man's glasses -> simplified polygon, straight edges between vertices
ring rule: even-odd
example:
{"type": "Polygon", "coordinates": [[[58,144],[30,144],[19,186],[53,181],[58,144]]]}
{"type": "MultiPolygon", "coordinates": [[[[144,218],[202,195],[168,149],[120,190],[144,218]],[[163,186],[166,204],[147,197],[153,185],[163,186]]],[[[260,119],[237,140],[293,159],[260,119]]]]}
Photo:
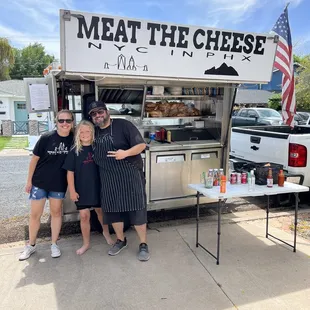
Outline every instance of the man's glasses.
{"type": "Polygon", "coordinates": [[[62,124],[65,122],[68,124],[70,124],[74,121],[71,119],[58,119],[58,122],[62,124]]]}
{"type": "Polygon", "coordinates": [[[94,117],[98,114],[99,115],[103,115],[105,112],[105,110],[97,110],[99,111],[94,111],[90,112],[90,116],[93,117],[94,117]]]}

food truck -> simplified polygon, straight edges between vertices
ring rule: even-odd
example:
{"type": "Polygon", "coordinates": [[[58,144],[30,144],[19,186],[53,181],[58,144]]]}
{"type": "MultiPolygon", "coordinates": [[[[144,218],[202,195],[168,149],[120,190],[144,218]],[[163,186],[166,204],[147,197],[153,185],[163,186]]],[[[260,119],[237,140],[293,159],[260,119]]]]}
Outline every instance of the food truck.
{"type": "MultiPolygon", "coordinates": [[[[228,170],[229,148],[231,121],[234,99],[238,85],[245,83],[268,83],[271,78],[278,37],[272,35],[243,32],[159,22],[114,16],[65,10],[60,10],[60,62],[52,64],[44,70],[44,77],[37,79],[29,78],[25,79],[28,112],[48,111],[54,113],[63,108],[71,110],[75,115],[76,122],[82,119],[89,119],[88,107],[93,100],[101,100],[106,103],[112,118],[123,118],[129,120],[139,129],[147,144],[143,157],[148,210],[158,210],[183,207],[195,204],[195,192],[188,188],[188,183],[201,183],[201,174],[209,169],[223,169],[226,174],[228,170]]],[[[63,210],[65,220],[73,220],[77,215],[75,205],[66,197],[63,210]]],[[[208,203],[206,199],[202,198],[202,203],[208,203]]]]}

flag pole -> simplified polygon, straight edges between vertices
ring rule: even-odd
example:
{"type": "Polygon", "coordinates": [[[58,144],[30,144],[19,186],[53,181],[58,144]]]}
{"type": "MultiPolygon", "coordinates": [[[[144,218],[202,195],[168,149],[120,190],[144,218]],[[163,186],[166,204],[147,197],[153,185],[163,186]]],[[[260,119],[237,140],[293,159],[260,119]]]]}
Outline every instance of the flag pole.
{"type": "Polygon", "coordinates": [[[285,11],[287,9],[290,3],[291,2],[287,2],[286,4],[285,11]]]}

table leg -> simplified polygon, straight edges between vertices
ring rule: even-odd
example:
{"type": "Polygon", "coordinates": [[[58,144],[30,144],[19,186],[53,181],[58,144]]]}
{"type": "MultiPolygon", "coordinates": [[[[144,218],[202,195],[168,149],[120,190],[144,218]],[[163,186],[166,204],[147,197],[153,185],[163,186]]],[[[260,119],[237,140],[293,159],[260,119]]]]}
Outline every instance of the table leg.
{"type": "Polygon", "coordinates": [[[200,246],[199,245],[199,225],[200,209],[200,195],[198,191],[196,195],[197,199],[196,208],[197,208],[196,221],[196,247],[200,246]]]}
{"type": "Polygon", "coordinates": [[[297,233],[298,217],[298,208],[299,194],[297,193],[295,193],[295,211],[294,228],[294,244],[293,251],[296,252],[296,245],[297,233]]]}
{"type": "Polygon", "coordinates": [[[268,233],[269,221],[269,212],[270,202],[270,198],[271,197],[267,196],[267,202],[266,217],[266,238],[268,238],[269,232],[268,233]]]}
{"type": "Polygon", "coordinates": [[[221,213],[222,205],[222,201],[219,201],[218,204],[218,229],[217,236],[218,234],[217,241],[217,256],[216,261],[217,259],[217,265],[219,265],[220,249],[220,244],[221,228],[221,213]]]}
{"type": "Polygon", "coordinates": [[[294,231],[294,244],[292,245],[285,241],[277,237],[272,234],[270,234],[268,229],[269,225],[269,210],[270,204],[269,206],[270,201],[269,200],[269,196],[267,196],[268,200],[267,207],[266,228],[266,238],[271,237],[287,245],[288,246],[292,247],[294,252],[296,252],[296,247],[297,229],[298,210],[298,200],[299,202],[298,195],[299,195],[298,193],[294,193],[295,197],[295,212],[294,231]]]}

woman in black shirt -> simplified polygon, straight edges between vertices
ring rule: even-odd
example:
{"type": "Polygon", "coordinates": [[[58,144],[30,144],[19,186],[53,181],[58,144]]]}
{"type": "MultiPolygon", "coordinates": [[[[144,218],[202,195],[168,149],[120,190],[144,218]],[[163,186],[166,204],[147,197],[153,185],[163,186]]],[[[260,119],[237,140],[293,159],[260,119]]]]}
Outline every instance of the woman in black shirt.
{"type": "Polygon", "coordinates": [[[66,172],[62,167],[65,159],[71,147],[73,140],[72,127],[73,129],[73,114],[67,110],[61,110],[56,117],[57,129],[42,135],[35,146],[29,167],[29,171],[25,191],[30,194],[31,206],[31,210],[29,224],[29,243],[20,256],[18,260],[24,260],[29,258],[36,250],[36,240],[38,231],[40,227],[40,221],[45,205],[46,199],[49,199],[51,218],[51,229],[52,233],[51,256],[54,258],[59,257],[61,253],[56,243],[58,238],[62,223],[62,204],[67,188],[66,172]]]}

